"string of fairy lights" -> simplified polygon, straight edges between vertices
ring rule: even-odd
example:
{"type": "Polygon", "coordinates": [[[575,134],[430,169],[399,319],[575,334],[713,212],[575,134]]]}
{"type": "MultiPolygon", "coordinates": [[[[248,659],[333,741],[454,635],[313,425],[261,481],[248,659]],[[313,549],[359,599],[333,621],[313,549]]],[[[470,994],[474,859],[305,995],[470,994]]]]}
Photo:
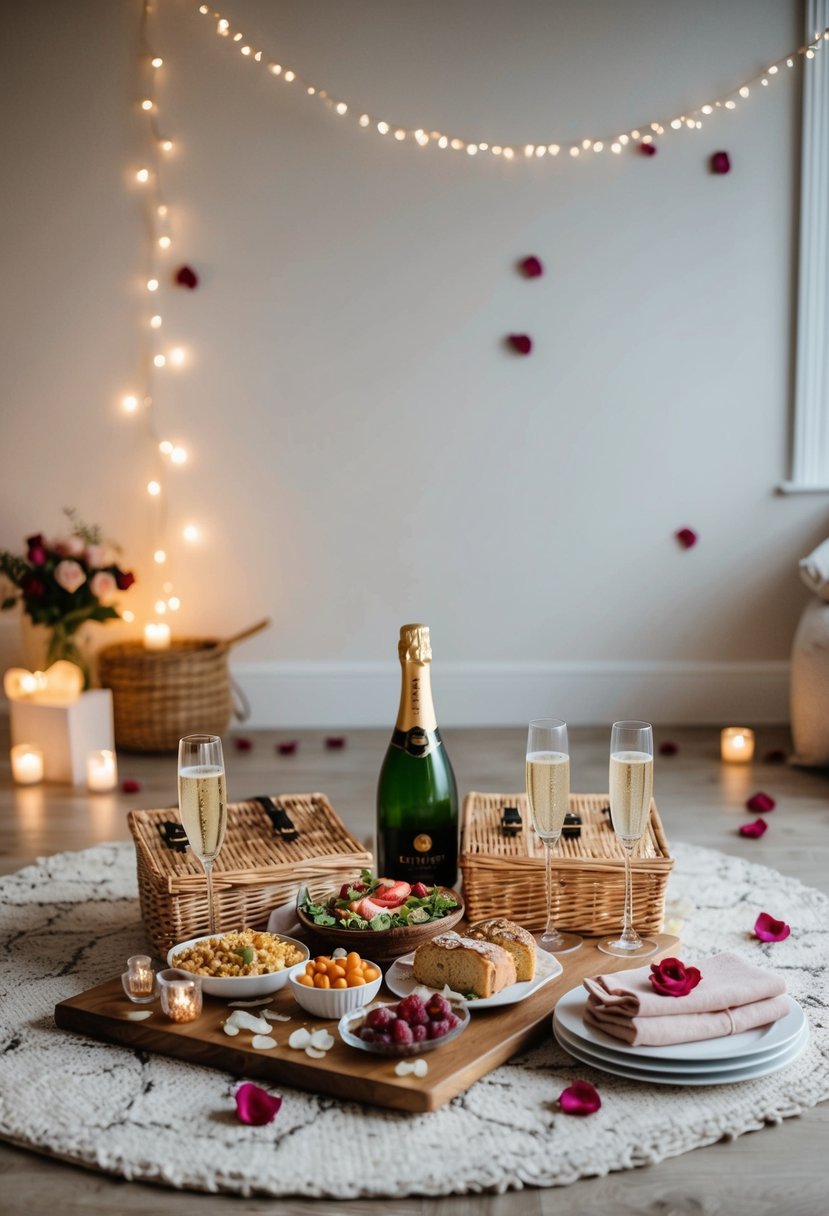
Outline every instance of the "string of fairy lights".
{"type": "MultiPolygon", "coordinates": [[[[169,204],[164,189],[165,163],[176,148],[161,120],[157,86],[166,62],[151,46],[151,26],[156,0],[143,0],[140,35],[140,94],[136,104],[143,127],[143,147],[141,164],[133,170],[133,183],[142,193],[144,227],[146,238],[141,280],[146,302],[141,311],[141,354],[140,385],[121,398],[122,411],[142,421],[150,450],[150,475],[143,488],[152,506],[152,558],[156,575],[153,607],[156,618],[178,611],[181,605],[172,582],[169,524],[168,489],[170,475],[188,461],[188,452],[181,442],[158,432],[155,403],[163,378],[186,365],[189,354],[184,346],[167,340],[162,309],[167,292],[172,288],[171,254],[174,246],[169,204]]],[[[199,539],[199,528],[190,521],[181,526],[181,539],[191,543],[199,539]]],[[[134,613],[127,611],[122,614],[126,621],[134,620],[134,613]]]]}
{"type": "Polygon", "coordinates": [[[311,101],[321,104],[344,123],[350,122],[366,133],[373,133],[391,142],[462,152],[472,158],[482,153],[506,161],[566,158],[583,159],[585,154],[609,152],[618,155],[630,148],[653,143],[657,137],[680,131],[700,130],[707,119],[720,111],[733,111],[750,98],[755,90],[765,88],[798,64],[812,60],[829,39],[829,28],[815,32],[813,40],[784,55],[722,96],[706,100],[685,112],[596,138],[589,136],[572,141],[515,143],[510,145],[429,129],[398,124],[383,116],[365,110],[312,81],[294,68],[277,60],[249,39],[227,18],[207,4],[200,3],[197,12],[215,21],[215,33],[252,64],[261,66],[279,84],[293,87],[311,101]]]}

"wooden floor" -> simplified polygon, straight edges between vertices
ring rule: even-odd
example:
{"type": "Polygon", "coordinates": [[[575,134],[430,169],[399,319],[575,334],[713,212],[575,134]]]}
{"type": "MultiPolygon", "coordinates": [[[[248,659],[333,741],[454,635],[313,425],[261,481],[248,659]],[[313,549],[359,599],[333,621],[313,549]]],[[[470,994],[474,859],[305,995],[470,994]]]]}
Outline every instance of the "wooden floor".
{"type": "MultiPolygon", "coordinates": [[[[549,1216],[554,1213],[665,1216],[822,1216],[827,1211],[825,1158],[829,1137],[829,1103],[778,1126],[649,1167],[550,1190],[436,1200],[359,1201],[251,1200],[173,1192],[99,1175],[0,1143],[0,1212],[15,1216],[65,1216],[82,1212],[97,1216],[145,1215],[213,1216],[278,1211],[286,1216],[320,1216],[335,1209],[344,1216],[393,1212],[395,1216],[549,1216]]],[[[788,744],[786,731],[766,727],[758,733],[758,762],[747,768],[719,764],[717,733],[711,729],[677,728],[656,733],[680,743],[678,755],[657,760],[655,794],[669,839],[701,844],[767,864],[829,893],[829,773],[804,772],[762,763],[765,751],[788,744]],[[746,797],[763,788],[777,799],[772,828],[761,841],[744,840],[736,834],[746,797]]],[[[0,766],[0,872],[11,872],[38,856],[128,837],[124,813],[132,806],[165,806],[176,801],[175,757],[119,757],[121,777],[135,777],[143,783],[140,795],[87,795],[62,787],[12,788],[6,759],[0,766]]],[[[297,755],[282,758],[274,752],[275,732],[254,735],[255,749],[245,753],[226,748],[230,799],[262,793],[323,790],[354,832],[366,840],[372,832],[375,782],[389,732],[352,731],[344,751],[326,751],[322,732],[302,731],[297,755]]],[[[511,791],[522,789],[525,733],[519,729],[445,730],[460,789],[511,791]]],[[[572,788],[591,793],[607,789],[607,730],[579,729],[571,731],[572,788]]],[[[1,755],[8,756],[6,732],[0,729],[1,755]]]]}

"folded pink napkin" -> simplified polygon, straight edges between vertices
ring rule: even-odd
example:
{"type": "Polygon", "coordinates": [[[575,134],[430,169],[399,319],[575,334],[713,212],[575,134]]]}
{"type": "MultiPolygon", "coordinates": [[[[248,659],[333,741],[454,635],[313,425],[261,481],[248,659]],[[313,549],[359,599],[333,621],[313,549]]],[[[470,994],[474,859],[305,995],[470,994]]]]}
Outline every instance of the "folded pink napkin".
{"type": "Polygon", "coordinates": [[[699,965],[703,979],[687,995],[680,997],[663,996],[655,991],[649,981],[650,965],[634,970],[588,978],[583,981],[589,995],[584,1014],[585,1023],[633,1046],[656,1046],[695,1041],[737,1033],[776,1021],[788,1012],[785,981],[781,976],[753,965],[734,953],[725,952],[713,956],[699,965]]]}

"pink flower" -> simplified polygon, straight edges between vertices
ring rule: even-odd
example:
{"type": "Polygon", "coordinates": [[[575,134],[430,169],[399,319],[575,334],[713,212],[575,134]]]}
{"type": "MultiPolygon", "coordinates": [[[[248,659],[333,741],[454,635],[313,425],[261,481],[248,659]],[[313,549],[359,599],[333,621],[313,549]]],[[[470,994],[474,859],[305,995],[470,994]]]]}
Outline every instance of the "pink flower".
{"type": "Polygon", "coordinates": [[[240,1121],[248,1125],[263,1126],[273,1121],[280,1109],[283,1101],[282,1097],[272,1095],[253,1083],[245,1082],[236,1091],[235,1096],[237,1115],[240,1121]]]}
{"type": "Polygon", "coordinates": [[[692,547],[698,542],[698,534],[692,529],[688,527],[684,527],[675,532],[675,537],[681,546],[687,549],[692,547]]]}
{"type": "Polygon", "coordinates": [[[531,338],[525,334],[513,334],[508,336],[507,341],[514,351],[522,355],[528,355],[531,353],[533,344],[531,338]]]}
{"type": "Polygon", "coordinates": [[[544,272],[543,264],[538,257],[531,255],[523,259],[519,264],[519,268],[525,276],[529,278],[540,277],[544,272]]]}
{"type": "Polygon", "coordinates": [[[85,550],[84,555],[84,559],[86,564],[89,569],[100,569],[108,567],[114,564],[115,558],[115,554],[112,548],[107,545],[88,545],[85,550]]]}
{"type": "Polygon", "coordinates": [[[584,1116],[594,1113],[600,1109],[602,1104],[599,1094],[593,1085],[586,1081],[576,1080],[559,1095],[558,1102],[562,1111],[568,1115],[584,1116]]]}
{"type": "Polygon", "coordinates": [[[116,581],[113,575],[109,572],[105,570],[98,570],[92,577],[90,581],[90,590],[95,597],[101,600],[105,600],[113,596],[117,590],[116,581]]]}
{"type": "Polygon", "coordinates": [[[783,921],[774,919],[770,914],[763,912],[758,917],[754,926],[754,934],[760,941],[773,942],[785,940],[789,936],[791,931],[790,926],[783,921]]]}
{"type": "Polygon", "coordinates": [[[658,963],[652,963],[650,967],[651,973],[648,977],[655,991],[661,995],[673,997],[681,997],[686,995],[699,984],[702,978],[700,971],[694,967],[687,967],[677,958],[667,958],[658,963]]]}
{"type": "Polygon", "coordinates": [[[776,801],[770,796],[763,792],[758,792],[748,799],[746,803],[747,809],[757,812],[768,812],[774,809],[776,805],[776,801]]]}
{"type": "Polygon", "coordinates": [[[86,580],[86,575],[79,563],[73,560],[62,560],[56,567],[54,573],[55,580],[61,588],[71,594],[77,591],[86,580]]]}
{"type": "Polygon", "coordinates": [[[43,545],[39,544],[35,545],[30,545],[27,555],[28,561],[34,566],[40,566],[44,565],[47,559],[47,551],[43,545]]]}
{"type": "Polygon", "coordinates": [[[768,827],[767,821],[759,818],[751,823],[741,825],[738,830],[742,836],[750,838],[759,838],[764,834],[768,827]]]}
{"type": "Polygon", "coordinates": [[[731,165],[729,154],[725,151],[720,151],[713,153],[710,159],[710,164],[711,172],[716,175],[726,174],[730,171],[731,165]]]}
{"type": "Polygon", "coordinates": [[[58,555],[66,557],[78,558],[83,555],[85,547],[84,541],[80,537],[73,535],[67,535],[58,538],[53,544],[53,548],[58,555]]]}

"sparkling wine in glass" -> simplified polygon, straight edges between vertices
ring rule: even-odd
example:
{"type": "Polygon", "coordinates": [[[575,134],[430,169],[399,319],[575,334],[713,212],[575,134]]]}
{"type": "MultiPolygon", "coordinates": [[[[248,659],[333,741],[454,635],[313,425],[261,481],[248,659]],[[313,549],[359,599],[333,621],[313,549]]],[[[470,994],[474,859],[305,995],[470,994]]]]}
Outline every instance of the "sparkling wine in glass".
{"type": "Polygon", "coordinates": [[[651,725],[643,722],[621,721],[612,726],[610,753],[609,780],[611,815],[614,831],[623,848],[625,864],[625,895],[623,924],[619,935],[597,942],[599,950],[616,957],[642,958],[653,954],[658,949],[656,941],[640,938],[633,925],[633,903],[631,861],[634,849],[644,833],[648,821],[653,788],[653,734],[651,725]]]}
{"type": "Polygon", "coordinates": [[[178,774],[179,805],[181,821],[194,852],[203,866],[207,881],[209,934],[219,932],[213,895],[212,872],[214,863],[222,847],[227,823],[227,805],[223,756],[220,737],[212,735],[197,734],[182,738],[179,743],[178,774]]]}
{"type": "Polygon", "coordinates": [[[530,722],[526,758],[526,787],[534,830],[545,846],[546,880],[546,928],[539,941],[540,947],[554,954],[568,953],[581,945],[583,939],[577,934],[559,931],[553,924],[552,909],[552,853],[561,835],[565,816],[569,808],[569,754],[566,723],[557,719],[541,719],[530,722]]]}

